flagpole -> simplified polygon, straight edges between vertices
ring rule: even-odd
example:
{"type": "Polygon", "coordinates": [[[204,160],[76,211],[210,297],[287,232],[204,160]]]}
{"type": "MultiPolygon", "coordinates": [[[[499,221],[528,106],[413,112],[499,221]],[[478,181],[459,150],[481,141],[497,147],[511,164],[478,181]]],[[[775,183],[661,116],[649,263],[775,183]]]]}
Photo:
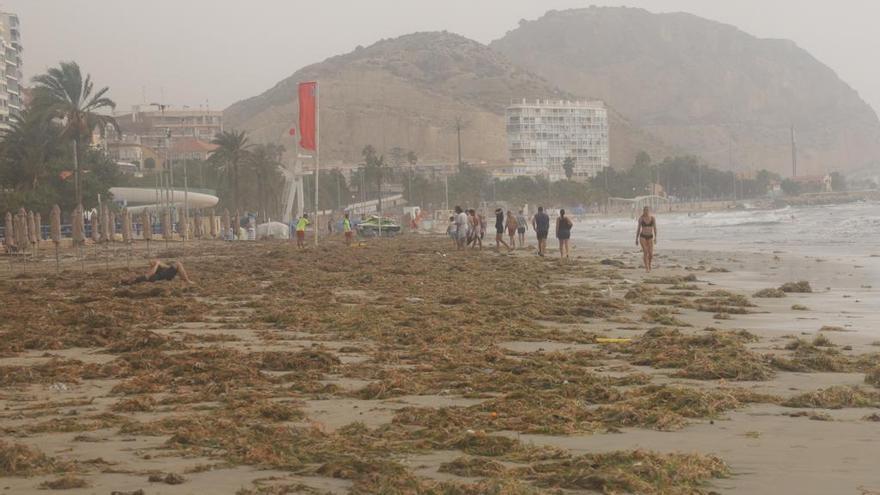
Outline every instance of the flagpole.
{"type": "Polygon", "coordinates": [[[319,116],[320,100],[320,94],[318,81],[316,79],[315,84],[315,122],[316,132],[315,155],[315,192],[314,196],[315,202],[315,220],[314,233],[315,244],[317,247],[320,228],[318,217],[319,193],[319,178],[320,156],[320,120],[319,116]]]}

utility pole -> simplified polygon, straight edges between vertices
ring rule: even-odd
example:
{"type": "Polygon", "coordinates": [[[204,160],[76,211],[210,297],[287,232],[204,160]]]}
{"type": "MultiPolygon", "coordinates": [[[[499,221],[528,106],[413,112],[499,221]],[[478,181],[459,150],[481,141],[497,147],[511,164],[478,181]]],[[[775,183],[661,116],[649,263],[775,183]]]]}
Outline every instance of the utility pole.
{"type": "Polygon", "coordinates": [[[791,126],[791,148],[792,170],[792,176],[793,178],[797,176],[797,146],[795,130],[793,123],[791,126]]]}
{"type": "Polygon", "coordinates": [[[462,165],[462,156],[461,133],[461,118],[456,116],[457,145],[458,166],[461,167],[462,165]]]}
{"type": "Polygon", "coordinates": [[[702,206],[702,202],[703,198],[702,193],[702,170],[703,166],[702,165],[698,165],[698,193],[699,205],[700,209],[702,206]]]}
{"type": "Polygon", "coordinates": [[[444,176],[445,186],[445,209],[448,210],[449,208],[449,193],[448,178],[448,174],[444,176]]]}

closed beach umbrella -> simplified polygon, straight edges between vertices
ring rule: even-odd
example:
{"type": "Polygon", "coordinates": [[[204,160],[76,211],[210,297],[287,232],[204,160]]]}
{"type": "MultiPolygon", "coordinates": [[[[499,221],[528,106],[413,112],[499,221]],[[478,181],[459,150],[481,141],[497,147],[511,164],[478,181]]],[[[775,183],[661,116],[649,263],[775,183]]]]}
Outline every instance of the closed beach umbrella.
{"type": "Polygon", "coordinates": [[[148,241],[152,239],[152,222],[150,214],[147,210],[144,210],[141,215],[141,220],[143,231],[143,239],[148,241]]]}
{"type": "Polygon", "coordinates": [[[171,213],[169,209],[165,209],[162,215],[161,220],[162,235],[164,240],[169,240],[171,237],[171,213]]]}
{"type": "Polygon", "coordinates": [[[209,221],[210,237],[216,239],[217,237],[217,230],[215,220],[215,213],[212,208],[209,212],[209,221]]]}
{"type": "Polygon", "coordinates": [[[84,243],[84,218],[81,204],[74,209],[72,217],[72,235],[74,243],[78,245],[84,243]]]}
{"type": "Polygon", "coordinates": [[[115,212],[109,209],[109,227],[110,237],[111,241],[115,240],[115,235],[118,233],[116,224],[117,216],[115,212]]]}
{"type": "Polygon", "coordinates": [[[105,205],[101,205],[98,210],[98,221],[100,236],[100,242],[109,242],[110,238],[109,227],[109,208],[105,205]]]}
{"type": "Polygon", "coordinates": [[[96,243],[100,242],[100,218],[98,212],[92,211],[90,218],[90,222],[92,229],[91,235],[92,241],[96,243]]]}
{"type": "Polygon", "coordinates": [[[203,234],[203,220],[201,214],[199,210],[196,210],[194,217],[194,228],[193,234],[196,239],[201,239],[203,234]]]}
{"type": "Polygon", "coordinates": [[[42,242],[42,222],[41,215],[38,211],[34,213],[35,229],[36,239],[37,243],[42,242]]]}
{"type": "Polygon", "coordinates": [[[27,226],[28,242],[32,245],[37,243],[37,239],[36,226],[35,219],[33,211],[28,211],[26,219],[27,219],[27,226]]]}
{"type": "Polygon", "coordinates": [[[8,248],[13,248],[16,246],[15,237],[13,217],[11,213],[7,212],[5,216],[5,243],[8,248]]]}
{"type": "Polygon", "coordinates": [[[22,207],[16,215],[15,224],[16,241],[20,250],[25,251],[30,247],[28,228],[27,215],[24,209],[22,207]]]}
{"type": "Polygon", "coordinates": [[[60,244],[61,236],[61,211],[58,205],[54,205],[52,209],[51,214],[50,222],[51,224],[50,233],[52,241],[57,245],[60,244]]]}
{"type": "Polygon", "coordinates": [[[128,209],[126,207],[122,212],[122,236],[125,243],[130,243],[132,240],[132,226],[131,215],[128,209]]]}

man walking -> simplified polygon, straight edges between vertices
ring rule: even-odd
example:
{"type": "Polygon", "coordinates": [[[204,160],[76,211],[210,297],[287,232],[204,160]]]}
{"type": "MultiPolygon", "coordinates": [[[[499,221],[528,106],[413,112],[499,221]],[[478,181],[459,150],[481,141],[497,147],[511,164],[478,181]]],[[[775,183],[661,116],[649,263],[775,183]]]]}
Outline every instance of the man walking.
{"type": "Polygon", "coordinates": [[[545,255],[547,236],[548,238],[550,220],[548,215],[544,211],[543,207],[539,206],[537,211],[532,220],[532,227],[535,232],[538,243],[538,255],[543,257],[545,255]]]}
{"type": "Polygon", "coordinates": [[[521,249],[525,246],[525,234],[527,227],[527,222],[522,209],[521,209],[516,217],[517,223],[517,231],[519,244],[521,249]]]}
{"type": "Polygon", "coordinates": [[[468,219],[467,215],[460,206],[456,206],[454,210],[455,212],[455,218],[454,222],[455,226],[456,239],[458,250],[464,250],[467,241],[468,219]]]}
{"type": "Polygon", "coordinates": [[[510,252],[511,247],[505,242],[503,238],[505,227],[505,218],[503,210],[500,208],[495,209],[496,224],[495,222],[496,234],[496,251],[500,251],[500,245],[503,244],[510,252]]]}
{"type": "Polygon", "coordinates": [[[352,242],[353,232],[351,227],[351,223],[348,212],[344,212],[344,217],[342,223],[342,227],[346,246],[350,246],[352,242]]]}

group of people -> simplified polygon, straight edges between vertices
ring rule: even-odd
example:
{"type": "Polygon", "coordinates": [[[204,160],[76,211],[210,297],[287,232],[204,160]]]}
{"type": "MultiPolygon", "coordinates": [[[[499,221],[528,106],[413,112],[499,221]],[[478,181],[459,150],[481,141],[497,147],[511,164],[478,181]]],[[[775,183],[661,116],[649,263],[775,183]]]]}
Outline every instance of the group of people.
{"type": "MultiPolygon", "coordinates": [[[[509,251],[515,250],[518,242],[520,248],[525,247],[525,234],[529,226],[534,230],[538,245],[537,256],[546,256],[546,244],[550,229],[550,218],[541,205],[536,212],[528,222],[522,209],[515,215],[511,209],[505,213],[500,207],[495,210],[495,249],[500,251],[502,245],[509,251]],[[506,233],[510,242],[503,238],[506,233]]],[[[460,206],[455,206],[454,215],[449,218],[447,233],[458,250],[473,249],[482,249],[484,236],[487,229],[486,217],[474,209],[464,209],[460,206]]],[[[648,273],[652,270],[654,246],[657,242],[657,233],[656,218],[650,213],[650,208],[646,206],[638,220],[636,235],[636,245],[642,248],[644,268],[648,273]]],[[[574,223],[562,208],[555,222],[555,235],[559,243],[560,258],[566,259],[570,257],[569,241],[574,223]]]]}
{"type": "MultiPolygon", "coordinates": [[[[495,209],[495,249],[500,251],[502,244],[509,251],[515,250],[518,242],[520,248],[525,247],[525,234],[529,225],[535,233],[538,245],[537,255],[542,257],[546,255],[546,244],[550,228],[550,217],[540,205],[537,211],[528,222],[522,210],[516,215],[510,209],[506,213],[500,208],[495,209]],[[509,243],[504,240],[505,232],[508,236],[509,243]]],[[[458,250],[473,249],[482,249],[482,243],[486,229],[486,220],[484,216],[473,209],[464,210],[461,206],[456,206],[454,215],[450,217],[447,232],[458,250]]],[[[654,248],[657,242],[657,219],[650,213],[650,208],[646,206],[637,221],[636,245],[641,247],[645,271],[652,272],[654,248]]],[[[178,277],[187,283],[192,283],[181,262],[164,263],[153,259],[147,271],[142,275],[123,281],[126,286],[146,282],[170,281],[178,277]]],[[[569,244],[573,223],[570,217],[566,216],[565,210],[561,209],[555,223],[555,235],[559,243],[560,258],[566,259],[570,257],[569,244]]],[[[295,222],[297,247],[305,248],[305,232],[310,223],[309,216],[305,214],[295,222]]],[[[342,224],[346,245],[350,245],[353,237],[352,223],[346,211],[342,224]]]]}
{"type": "MultiPolygon", "coordinates": [[[[525,235],[529,225],[535,233],[538,244],[537,254],[542,257],[546,255],[546,244],[550,229],[550,217],[540,205],[537,211],[531,218],[529,222],[521,209],[517,215],[511,210],[507,210],[506,215],[503,209],[498,208],[494,211],[495,221],[495,249],[500,251],[502,245],[510,252],[516,249],[518,244],[520,248],[525,248],[525,235]],[[504,240],[505,233],[508,237],[508,241],[504,240]]],[[[473,209],[464,210],[461,206],[455,206],[454,215],[450,217],[447,232],[458,250],[473,249],[482,249],[482,244],[487,228],[487,222],[485,216],[473,209]]],[[[573,224],[563,208],[556,220],[555,235],[559,242],[560,257],[569,258],[569,241],[573,224]]]]}
{"type": "MultiPolygon", "coordinates": [[[[295,231],[296,244],[298,248],[305,248],[305,243],[306,231],[311,222],[307,214],[304,213],[300,218],[296,220],[295,225],[292,221],[292,227],[295,231]]],[[[346,245],[350,246],[354,237],[354,233],[349,213],[345,211],[342,222],[342,229],[346,245]]],[[[328,225],[328,234],[333,234],[333,225],[334,221],[331,215],[328,225]]]]}

